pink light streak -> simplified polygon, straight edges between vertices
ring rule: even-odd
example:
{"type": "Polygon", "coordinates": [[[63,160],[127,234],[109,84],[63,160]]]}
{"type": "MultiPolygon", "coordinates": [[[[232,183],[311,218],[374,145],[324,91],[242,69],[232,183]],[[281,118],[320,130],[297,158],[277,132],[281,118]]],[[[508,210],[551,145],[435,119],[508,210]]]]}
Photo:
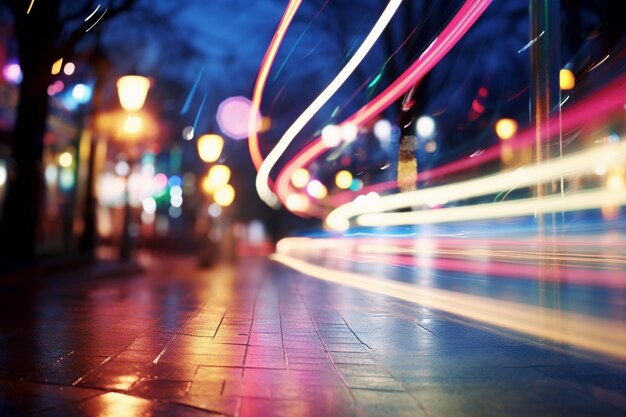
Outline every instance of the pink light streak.
{"type": "MultiPolygon", "coordinates": [[[[490,0],[467,0],[455,16],[428,48],[404,73],[369,103],[340,124],[352,123],[359,126],[370,121],[386,108],[426,75],[451,49],[465,34],[482,14],[491,2],[490,0]]],[[[277,178],[276,185],[276,193],[284,204],[289,193],[289,180],[296,169],[307,165],[327,150],[321,141],[321,136],[310,143],[282,169],[277,178]]]]}

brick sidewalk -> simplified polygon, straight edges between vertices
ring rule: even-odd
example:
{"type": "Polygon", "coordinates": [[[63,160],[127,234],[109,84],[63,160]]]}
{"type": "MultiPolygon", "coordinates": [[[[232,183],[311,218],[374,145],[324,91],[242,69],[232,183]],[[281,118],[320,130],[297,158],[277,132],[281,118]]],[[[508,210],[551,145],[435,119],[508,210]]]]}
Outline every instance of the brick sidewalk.
{"type": "Polygon", "coordinates": [[[224,267],[198,272],[192,260],[162,259],[144,275],[91,279],[72,275],[42,282],[33,288],[0,292],[0,409],[4,415],[72,416],[76,415],[251,416],[556,416],[618,416],[626,411],[626,363],[594,360],[546,348],[541,344],[446,317],[419,306],[318,281],[264,260],[248,259],[236,268],[224,267]]]}

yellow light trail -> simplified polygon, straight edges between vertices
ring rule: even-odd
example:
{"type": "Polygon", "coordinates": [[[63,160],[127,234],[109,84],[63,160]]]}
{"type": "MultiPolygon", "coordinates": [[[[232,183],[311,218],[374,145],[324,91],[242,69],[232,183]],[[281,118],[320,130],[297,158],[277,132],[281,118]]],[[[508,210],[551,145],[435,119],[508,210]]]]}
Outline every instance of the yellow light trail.
{"type": "Polygon", "coordinates": [[[401,4],[402,0],[390,0],[383,12],[372,29],[354,54],[337,75],[322,92],[296,120],[288,129],[260,166],[256,179],[256,189],[262,200],[272,207],[278,207],[279,199],[269,187],[269,176],[273,167],[295,137],[308,122],[342,85],[366,56],[401,4]]]}
{"type": "Polygon", "coordinates": [[[26,14],[29,14],[34,4],[35,0],[31,0],[31,1],[28,8],[26,12],[26,14]]]}
{"type": "MultiPolygon", "coordinates": [[[[620,163],[626,155],[626,142],[606,145],[574,154],[563,158],[479,178],[436,187],[398,194],[383,196],[364,205],[354,201],[338,207],[327,216],[326,225],[333,229],[344,230],[349,227],[349,219],[359,216],[357,222],[363,225],[394,225],[416,223],[437,223],[441,222],[486,219],[490,218],[487,212],[496,217],[510,217],[535,213],[541,203],[544,210],[558,210],[536,200],[528,200],[439,209],[426,211],[400,213],[374,214],[396,209],[424,205],[435,202],[458,200],[496,193],[514,188],[527,187],[568,176],[591,172],[599,162],[608,165],[620,163]]],[[[597,200],[581,206],[596,208],[602,206],[603,200],[597,200]]],[[[613,197],[606,193],[596,195],[599,199],[605,196],[613,202],[613,197]]],[[[573,207],[568,208],[566,204],[559,204],[565,209],[571,211],[573,207]]],[[[556,199],[551,199],[552,205],[556,199]]]]}
{"type": "Polygon", "coordinates": [[[321,280],[395,298],[491,325],[560,343],[565,343],[576,347],[626,360],[626,324],[618,321],[587,316],[587,315],[491,298],[401,282],[323,267],[285,255],[273,254],[271,259],[302,273],[321,280]]]}
{"type": "Polygon", "coordinates": [[[539,199],[535,198],[530,198],[498,203],[480,204],[469,206],[454,207],[442,209],[401,213],[390,213],[366,214],[358,216],[356,222],[363,226],[387,226],[413,224],[431,224],[451,222],[470,221],[507,218],[534,215],[538,213],[559,212],[568,212],[595,209],[605,206],[620,206],[626,204],[626,193],[619,194],[603,189],[595,189],[565,196],[555,195],[539,199]]]}

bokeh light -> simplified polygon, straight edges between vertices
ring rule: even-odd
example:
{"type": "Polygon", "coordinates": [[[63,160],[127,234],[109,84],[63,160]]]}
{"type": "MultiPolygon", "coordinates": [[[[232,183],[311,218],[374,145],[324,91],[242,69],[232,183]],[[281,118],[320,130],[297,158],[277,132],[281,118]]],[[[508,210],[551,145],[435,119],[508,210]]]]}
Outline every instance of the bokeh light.
{"type": "Polygon", "coordinates": [[[210,194],[219,188],[225,186],[228,182],[230,180],[231,172],[230,168],[224,165],[215,165],[210,168],[208,173],[206,177],[202,180],[202,187],[206,194],[210,194]]]}
{"type": "Polygon", "coordinates": [[[71,153],[69,152],[63,152],[63,153],[59,155],[58,161],[60,166],[64,168],[67,168],[71,166],[73,162],[73,157],[71,153]]]}
{"type": "Polygon", "coordinates": [[[330,124],[323,128],[321,134],[322,142],[328,147],[334,147],[338,146],[341,142],[342,136],[342,132],[341,128],[336,125],[330,124]]]}
{"type": "Polygon", "coordinates": [[[503,118],[498,121],[495,126],[495,130],[498,137],[503,140],[507,140],[511,138],[517,131],[518,126],[516,121],[512,119],[507,118],[503,118]]]}
{"type": "Polygon", "coordinates": [[[348,171],[346,170],[342,170],[337,173],[335,177],[335,182],[338,188],[344,190],[350,188],[353,178],[352,174],[348,171]]]}
{"type": "Polygon", "coordinates": [[[358,134],[358,127],[353,123],[346,123],[341,126],[341,138],[346,142],[351,142],[355,140],[357,138],[358,134]]]}
{"type": "Polygon", "coordinates": [[[422,116],[417,119],[416,126],[416,131],[419,136],[423,138],[427,138],[431,137],[434,133],[435,129],[435,122],[433,118],[429,116],[422,116]]]}
{"type": "Polygon", "coordinates": [[[191,126],[186,126],[182,131],[182,135],[183,139],[188,141],[193,139],[194,135],[194,128],[191,126]]]}
{"type": "MultiPolygon", "coordinates": [[[[218,107],[216,118],[221,131],[228,136],[236,140],[243,139],[248,137],[248,122],[251,110],[252,104],[248,98],[241,96],[235,96],[226,99],[218,107]]],[[[259,113],[257,117],[257,131],[261,125],[261,114],[259,113]]]]}
{"type": "Polygon", "coordinates": [[[63,58],[61,58],[56,61],[53,64],[51,68],[51,73],[52,75],[56,75],[60,73],[62,68],[63,62],[63,58]]]}
{"type": "Polygon", "coordinates": [[[231,205],[234,200],[235,196],[235,190],[230,184],[226,184],[215,191],[213,197],[215,202],[221,206],[224,207],[231,205]]]}
{"type": "Polygon", "coordinates": [[[197,146],[199,155],[201,159],[205,162],[215,162],[220,156],[224,145],[224,141],[222,137],[218,135],[214,134],[205,134],[200,137],[197,142],[197,146]]]}
{"type": "Polygon", "coordinates": [[[64,74],[68,75],[68,76],[73,74],[75,71],[75,64],[71,62],[68,62],[64,65],[63,70],[64,74]]]}
{"type": "Polygon", "coordinates": [[[287,196],[285,203],[286,207],[291,211],[303,211],[307,209],[309,204],[307,199],[304,195],[297,193],[292,193],[287,196]]]}
{"type": "Polygon", "coordinates": [[[6,81],[12,84],[19,84],[23,77],[21,70],[20,65],[16,63],[9,63],[3,67],[3,75],[6,81]]]}
{"type": "Polygon", "coordinates": [[[210,217],[216,218],[220,216],[222,212],[222,209],[220,205],[216,203],[211,203],[208,207],[208,213],[210,217]]]}
{"type": "Polygon", "coordinates": [[[308,194],[312,197],[318,199],[324,199],[327,195],[327,187],[318,180],[313,180],[309,182],[306,188],[308,194]]]}
{"type": "Polygon", "coordinates": [[[303,168],[299,168],[294,171],[294,172],[291,178],[292,185],[297,188],[304,188],[308,183],[310,179],[310,175],[308,171],[303,168]]]}
{"type": "Polygon", "coordinates": [[[568,69],[561,69],[559,73],[559,81],[561,90],[570,90],[574,88],[575,86],[575,77],[572,71],[568,69]]]}
{"type": "Polygon", "coordinates": [[[75,85],[72,89],[72,98],[82,105],[90,101],[92,96],[92,88],[85,84],[80,83],[75,85]]]}
{"type": "Polygon", "coordinates": [[[392,130],[392,126],[389,120],[383,119],[376,122],[373,128],[373,133],[379,140],[383,141],[387,141],[391,139],[392,130]]]}

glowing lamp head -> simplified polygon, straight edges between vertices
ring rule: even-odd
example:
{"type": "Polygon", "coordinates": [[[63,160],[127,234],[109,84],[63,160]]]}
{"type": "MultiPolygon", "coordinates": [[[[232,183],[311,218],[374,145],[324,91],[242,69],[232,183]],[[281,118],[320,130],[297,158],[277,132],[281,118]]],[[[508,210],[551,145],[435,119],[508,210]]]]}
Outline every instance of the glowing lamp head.
{"type": "Polygon", "coordinates": [[[201,159],[205,162],[213,162],[217,160],[220,156],[224,145],[224,141],[222,137],[218,135],[214,134],[205,134],[200,137],[197,142],[197,146],[199,155],[201,159]]]}
{"type": "Polygon", "coordinates": [[[213,196],[215,202],[222,207],[226,207],[232,204],[234,200],[235,196],[235,190],[229,183],[217,189],[214,193],[213,196]]]}
{"type": "Polygon", "coordinates": [[[512,119],[504,118],[498,121],[495,126],[495,130],[498,137],[502,140],[507,140],[511,138],[517,131],[518,126],[516,121],[512,119]]]}
{"type": "Polygon", "coordinates": [[[127,75],[119,78],[117,82],[117,87],[120,103],[123,108],[128,111],[135,111],[139,110],[143,107],[149,89],[151,85],[149,78],[137,75],[127,75]]]}

